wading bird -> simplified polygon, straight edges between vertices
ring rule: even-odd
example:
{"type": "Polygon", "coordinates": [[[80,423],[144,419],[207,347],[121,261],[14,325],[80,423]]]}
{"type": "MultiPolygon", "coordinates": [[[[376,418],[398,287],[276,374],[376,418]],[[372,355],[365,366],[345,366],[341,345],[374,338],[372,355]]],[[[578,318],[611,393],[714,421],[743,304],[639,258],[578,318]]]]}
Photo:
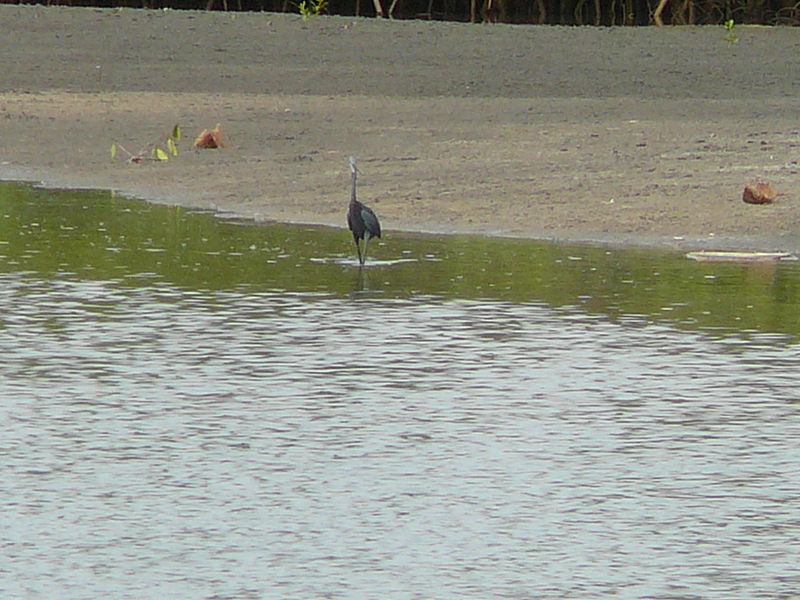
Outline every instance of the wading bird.
{"type": "Polygon", "coordinates": [[[364,265],[366,258],[368,241],[374,237],[381,238],[381,228],[378,219],[373,210],[363,204],[357,200],[356,191],[356,184],[358,171],[355,157],[350,156],[349,161],[352,179],[351,196],[347,218],[348,226],[353,235],[357,250],[360,265],[364,265]],[[364,248],[362,253],[359,243],[360,238],[364,240],[364,248]]]}

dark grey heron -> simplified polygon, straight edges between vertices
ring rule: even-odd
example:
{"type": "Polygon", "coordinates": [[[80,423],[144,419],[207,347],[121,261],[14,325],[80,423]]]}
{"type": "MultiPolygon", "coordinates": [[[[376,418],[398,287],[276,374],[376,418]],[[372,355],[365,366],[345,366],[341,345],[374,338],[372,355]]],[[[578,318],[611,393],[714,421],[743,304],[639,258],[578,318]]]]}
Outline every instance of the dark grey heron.
{"type": "Polygon", "coordinates": [[[349,160],[352,181],[351,188],[351,196],[347,218],[348,226],[353,235],[357,250],[360,265],[364,265],[366,258],[368,241],[374,237],[381,238],[381,229],[379,221],[373,210],[368,207],[357,200],[356,191],[356,185],[358,170],[356,163],[356,158],[351,156],[349,160]],[[364,240],[364,248],[362,253],[359,243],[360,238],[364,240]]]}

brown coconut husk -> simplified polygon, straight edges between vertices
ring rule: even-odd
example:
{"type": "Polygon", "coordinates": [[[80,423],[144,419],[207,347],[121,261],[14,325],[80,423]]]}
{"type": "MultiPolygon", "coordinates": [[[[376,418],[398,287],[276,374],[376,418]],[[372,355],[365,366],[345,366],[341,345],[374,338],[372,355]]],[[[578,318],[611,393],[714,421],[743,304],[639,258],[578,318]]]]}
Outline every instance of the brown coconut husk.
{"type": "Polygon", "coordinates": [[[194,142],[194,148],[212,149],[225,147],[225,144],[222,135],[220,124],[217,124],[215,128],[210,130],[205,128],[197,137],[194,142]]]}
{"type": "Polygon", "coordinates": [[[745,203],[754,204],[769,204],[773,202],[777,195],[773,187],[767,182],[760,180],[756,180],[745,184],[742,198],[745,203]]]}

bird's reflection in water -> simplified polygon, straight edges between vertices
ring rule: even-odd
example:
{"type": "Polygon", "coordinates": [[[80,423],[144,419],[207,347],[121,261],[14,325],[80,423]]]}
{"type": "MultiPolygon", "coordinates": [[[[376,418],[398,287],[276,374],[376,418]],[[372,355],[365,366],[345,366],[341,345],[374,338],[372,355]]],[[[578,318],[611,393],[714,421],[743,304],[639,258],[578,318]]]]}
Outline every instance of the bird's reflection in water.
{"type": "Polygon", "coordinates": [[[368,268],[361,267],[356,270],[355,274],[353,292],[355,296],[373,295],[382,293],[382,290],[376,289],[370,287],[370,269],[368,268]]]}

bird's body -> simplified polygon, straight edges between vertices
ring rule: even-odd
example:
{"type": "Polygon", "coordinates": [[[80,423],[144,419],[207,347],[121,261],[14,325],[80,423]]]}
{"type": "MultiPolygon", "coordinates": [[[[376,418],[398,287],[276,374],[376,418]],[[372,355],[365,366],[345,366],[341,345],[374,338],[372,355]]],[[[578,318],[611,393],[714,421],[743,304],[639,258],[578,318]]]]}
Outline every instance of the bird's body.
{"type": "Polygon", "coordinates": [[[373,210],[357,200],[356,189],[356,183],[358,170],[356,166],[356,158],[350,157],[350,164],[352,181],[351,186],[351,196],[347,218],[348,226],[353,235],[357,250],[360,265],[363,265],[366,259],[367,246],[370,239],[374,237],[381,238],[381,229],[379,221],[373,210]],[[359,242],[362,238],[364,241],[364,249],[362,253],[359,242]]]}

